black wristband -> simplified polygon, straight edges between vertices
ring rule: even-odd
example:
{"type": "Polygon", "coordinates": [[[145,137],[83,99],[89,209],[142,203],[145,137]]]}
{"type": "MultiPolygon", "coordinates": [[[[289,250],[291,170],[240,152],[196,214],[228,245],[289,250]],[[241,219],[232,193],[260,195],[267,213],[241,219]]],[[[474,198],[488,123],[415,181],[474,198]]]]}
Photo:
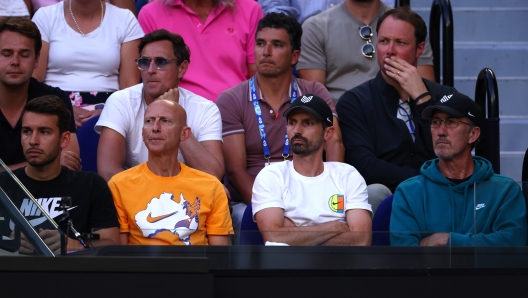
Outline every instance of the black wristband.
{"type": "Polygon", "coordinates": [[[428,92],[428,91],[424,93],[415,98],[414,100],[417,101],[429,95],[431,95],[430,92],[428,92]]]}

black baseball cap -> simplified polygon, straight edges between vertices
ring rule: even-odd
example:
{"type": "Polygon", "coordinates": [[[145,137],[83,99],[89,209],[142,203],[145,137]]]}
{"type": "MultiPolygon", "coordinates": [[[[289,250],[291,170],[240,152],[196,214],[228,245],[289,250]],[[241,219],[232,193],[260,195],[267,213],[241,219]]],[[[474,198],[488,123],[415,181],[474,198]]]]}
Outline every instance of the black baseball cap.
{"type": "Polygon", "coordinates": [[[297,108],[301,108],[305,110],[318,120],[325,123],[329,126],[333,126],[333,115],[331,110],[327,103],[321,98],[315,95],[311,94],[307,94],[296,98],[289,108],[282,115],[287,118],[291,111],[297,108]]]}
{"type": "Polygon", "coordinates": [[[451,116],[458,117],[466,117],[472,121],[476,125],[474,126],[482,127],[484,120],[481,111],[480,107],[472,99],[465,95],[457,92],[452,92],[454,93],[443,95],[442,97],[435,105],[425,108],[422,114],[422,119],[431,119],[433,116],[436,109],[443,111],[451,116]]]}

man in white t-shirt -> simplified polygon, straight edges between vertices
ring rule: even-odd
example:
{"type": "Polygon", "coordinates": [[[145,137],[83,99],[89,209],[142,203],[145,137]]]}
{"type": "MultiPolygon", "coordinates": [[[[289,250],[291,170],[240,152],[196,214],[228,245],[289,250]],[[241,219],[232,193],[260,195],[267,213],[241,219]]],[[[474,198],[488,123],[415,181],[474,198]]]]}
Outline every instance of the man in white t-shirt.
{"type": "Polygon", "coordinates": [[[222,149],[222,126],[220,113],[215,104],[208,100],[178,86],[180,80],[188,69],[190,58],[190,52],[180,35],[174,34],[162,29],[152,32],[142,38],[139,47],[140,56],[136,61],[141,73],[143,83],[113,93],[108,99],[98,122],[95,127],[96,131],[101,134],[98,147],[97,158],[98,173],[108,181],[111,177],[117,173],[146,161],[148,157],[148,151],[142,140],[141,134],[144,114],[147,106],[155,100],[160,98],[172,100],[179,103],[187,112],[187,125],[191,128],[192,134],[185,144],[181,144],[178,154],[178,160],[191,167],[221,178],[224,172],[224,167],[222,149]]]}
{"type": "Polygon", "coordinates": [[[371,217],[372,211],[369,203],[365,181],[356,169],[348,164],[322,161],[323,143],[330,139],[334,131],[332,120],[332,111],[324,100],[314,95],[308,94],[296,99],[283,115],[287,118],[287,132],[293,154],[293,161],[284,161],[267,166],[256,177],[252,192],[252,203],[253,215],[265,241],[283,243],[290,245],[370,245],[372,225],[371,217]]]}

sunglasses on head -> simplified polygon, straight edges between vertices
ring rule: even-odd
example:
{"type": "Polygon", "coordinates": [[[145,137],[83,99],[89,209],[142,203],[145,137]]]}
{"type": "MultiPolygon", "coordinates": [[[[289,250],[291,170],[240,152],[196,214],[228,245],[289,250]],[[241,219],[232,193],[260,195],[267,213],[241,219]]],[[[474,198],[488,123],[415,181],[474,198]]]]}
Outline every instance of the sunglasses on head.
{"type": "Polygon", "coordinates": [[[158,70],[164,70],[172,61],[176,62],[177,60],[178,59],[174,58],[154,57],[141,57],[135,60],[137,65],[140,70],[148,70],[150,66],[153,60],[158,70]]]}
{"type": "Polygon", "coordinates": [[[362,46],[361,51],[364,57],[371,58],[375,55],[375,50],[374,46],[371,42],[371,38],[373,37],[373,31],[371,27],[367,25],[360,28],[359,29],[359,34],[362,39],[366,41],[366,42],[367,43],[362,46]]]}

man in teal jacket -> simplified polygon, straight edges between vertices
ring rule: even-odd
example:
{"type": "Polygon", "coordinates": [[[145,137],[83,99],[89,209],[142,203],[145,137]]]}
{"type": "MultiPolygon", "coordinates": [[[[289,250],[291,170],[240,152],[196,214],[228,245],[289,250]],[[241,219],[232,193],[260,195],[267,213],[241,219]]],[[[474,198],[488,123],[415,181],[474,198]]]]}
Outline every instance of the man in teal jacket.
{"type": "Polygon", "coordinates": [[[430,120],[434,149],[438,158],[425,162],[421,169],[421,175],[409,179],[401,183],[395,191],[390,227],[391,233],[391,245],[396,246],[418,245],[423,246],[525,246],[527,241],[527,229],[525,200],[519,185],[509,178],[494,173],[490,162],[483,158],[471,155],[471,151],[474,147],[480,135],[480,127],[484,121],[480,109],[472,99],[458,93],[444,95],[438,104],[427,108],[423,111],[422,118],[430,120]]]}

